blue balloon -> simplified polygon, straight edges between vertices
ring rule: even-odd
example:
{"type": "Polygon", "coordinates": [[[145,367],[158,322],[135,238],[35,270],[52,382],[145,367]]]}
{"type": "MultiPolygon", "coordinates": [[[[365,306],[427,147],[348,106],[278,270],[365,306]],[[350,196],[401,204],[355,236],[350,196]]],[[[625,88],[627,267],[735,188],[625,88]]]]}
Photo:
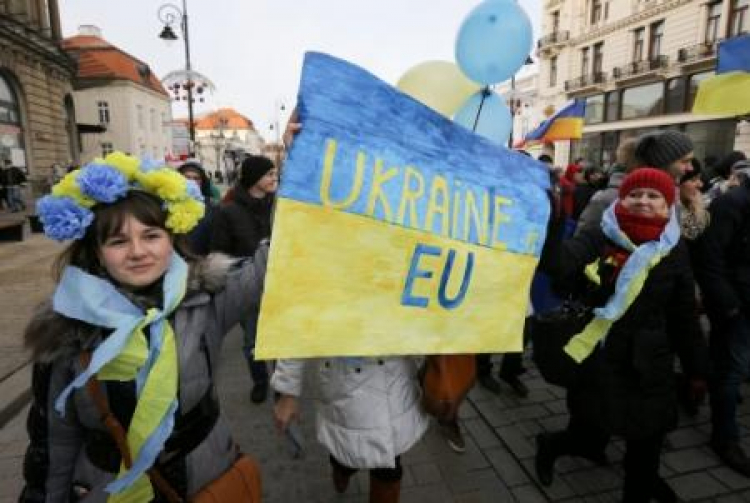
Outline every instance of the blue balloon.
{"type": "Polygon", "coordinates": [[[476,82],[488,85],[504,81],[511,77],[525,62],[532,48],[532,27],[528,16],[515,0],[487,0],[472,10],[463,21],[458,33],[455,50],[456,61],[465,75],[476,82]]]}
{"type": "Polygon", "coordinates": [[[496,94],[489,91],[481,91],[471,96],[462,106],[454,117],[454,122],[500,145],[506,146],[512,130],[512,116],[510,110],[503,99],[496,94]]]}

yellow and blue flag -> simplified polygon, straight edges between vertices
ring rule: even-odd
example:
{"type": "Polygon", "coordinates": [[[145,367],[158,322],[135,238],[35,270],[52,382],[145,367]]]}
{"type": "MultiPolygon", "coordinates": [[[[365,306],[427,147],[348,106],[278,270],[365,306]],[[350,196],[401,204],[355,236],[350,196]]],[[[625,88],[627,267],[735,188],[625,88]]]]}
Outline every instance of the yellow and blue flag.
{"type": "Polygon", "coordinates": [[[557,112],[549,118],[542,122],[539,127],[527,134],[523,141],[524,144],[543,142],[550,142],[564,140],[580,139],[582,135],[586,104],[584,99],[576,99],[557,112]]]}
{"type": "Polygon", "coordinates": [[[707,114],[740,116],[750,114],[750,35],[744,35],[719,42],[716,75],[701,82],[693,106],[692,112],[696,114],[707,114]]]}
{"type": "Polygon", "coordinates": [[[496,145],[449,120],[358,67],[323,54],[309,52],[305,59],[297,106],[303,126],[291,148],[283,170],[258,329],[256,356],[262,359],[290,357],[359,356],[520,351],[531,280],[543,244],[549,212],[547,170],[541,163],[496,145]]]}

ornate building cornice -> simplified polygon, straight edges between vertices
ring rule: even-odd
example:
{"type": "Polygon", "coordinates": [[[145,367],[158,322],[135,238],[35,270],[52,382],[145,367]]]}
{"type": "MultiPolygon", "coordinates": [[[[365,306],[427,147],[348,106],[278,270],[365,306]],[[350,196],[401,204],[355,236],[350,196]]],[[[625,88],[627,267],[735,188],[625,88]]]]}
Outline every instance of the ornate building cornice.
{"type": "Polygon", "coordinates": [[[584,44],[604,37],[614,32],[616,32],[633,25],[636,25],[648,19],[670,11],[687,4],[694,2],[696,0],[668,0],[621,19],[586,32],[585,34],[577,36],[572,36],[568,44],[573,45],[584,44]]]}
{"type": "Polygon", "coordinates": [[[37,31],[5,15],[0,15],[0,44],[5,52],[10,47],[17,49],[22,49],[30,53],[38,60],[43,60],[57,67],[58,71],[66,75],[68,79],[72,78],[75,74],[76,63],[51,39],[42,35],[37,31]]]}

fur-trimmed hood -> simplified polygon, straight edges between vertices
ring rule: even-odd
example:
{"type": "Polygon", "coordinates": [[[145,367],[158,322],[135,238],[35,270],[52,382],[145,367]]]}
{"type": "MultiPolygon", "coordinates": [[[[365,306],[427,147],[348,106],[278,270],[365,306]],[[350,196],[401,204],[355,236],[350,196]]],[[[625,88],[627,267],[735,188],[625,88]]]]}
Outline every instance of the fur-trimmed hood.
{"type": "MultiPolygon", "coordinates": [[[[37,306],[24,334],[24,343],[27,349],[31,350],[33,360],[42,363],[50,362],[62,356],[78,353],[85,349],[90,349],[103,334],[103,330],[83,322],[65,317],[53,311],[51,298],[37,306]]],[[[213,294],[222,290],[226,283],[227,273],[237,260],[217,252],[190,264],[186,298],[199,293],[213,294]]]]}

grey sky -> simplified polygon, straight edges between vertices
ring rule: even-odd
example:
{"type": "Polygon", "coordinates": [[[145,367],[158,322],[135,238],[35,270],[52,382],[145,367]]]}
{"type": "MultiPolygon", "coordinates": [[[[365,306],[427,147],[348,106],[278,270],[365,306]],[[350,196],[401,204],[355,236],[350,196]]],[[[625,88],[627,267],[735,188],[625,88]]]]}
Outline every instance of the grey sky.
{"type": "MultiPolygon", "coordinates": [[[[188,0],[191,58],[194,69],[210,77],[218,91],[195,109],[199,112],[229,105],[250,118],[264,137],[274,139],[268,127],[277,117],[277,110],[282,103],[289,109],[295,98],[304,51],[316,50],[349,60],[393,85],[408,68],[424,61],[438,59],[454,61],[453,50],[457,31],[466,14],[481,1],[475,0],[188,0]]],[[[169,72],[184,67],[184,54],[181,40],[169,45],[157,38],[162,26],[157,17],[158,7],[164,3],[156,0],[66,0],[60,3],[64,36],[74,35],[81,24],[92,24],[99,27],[108,41],[149,64],[160,78],[169,72]]],[[[519,0],[538,32],[541,0],[519,0]]],[[[173,105],[174,116],[186,116],[185,105],[173,105]]],[[[181,0],[173,0],[174,4],[181,5],[181,0]]]]}

